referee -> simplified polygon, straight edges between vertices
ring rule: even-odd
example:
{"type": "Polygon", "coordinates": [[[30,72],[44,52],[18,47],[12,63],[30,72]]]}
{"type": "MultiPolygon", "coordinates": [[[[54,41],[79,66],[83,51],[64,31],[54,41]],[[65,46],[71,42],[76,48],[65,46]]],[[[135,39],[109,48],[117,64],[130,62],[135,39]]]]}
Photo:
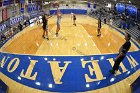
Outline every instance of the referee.
{"type": "Polygon", "coordinates": [[[126,54],[129,50],[131,46],[130,39],[131,39],[131,35],[129,35],[128,32],[125,36],[125,38],[126,42],[121,46],[119,50],[119,54],[117,56],[115,60],[115,63],[112,69],[113,70],[110,70],[111,75],[112,74],[116,74],[114,73],[117,72],[119,68],[119,66],[123,59],[125,58],[126,54]]]}

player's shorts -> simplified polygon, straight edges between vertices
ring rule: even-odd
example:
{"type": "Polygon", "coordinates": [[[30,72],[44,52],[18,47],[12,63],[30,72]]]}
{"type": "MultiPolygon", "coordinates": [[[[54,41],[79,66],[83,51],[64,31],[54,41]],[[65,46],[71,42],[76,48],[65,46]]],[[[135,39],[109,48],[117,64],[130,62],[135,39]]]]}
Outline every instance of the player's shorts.
{"type": "Polygon", "coordinates": [[[48,26],[44,26],[46,27],[43,27],[43,30],[48,31],[48,26]]]}
{"type": "Polygon", "coordinates": [[[57,22],[57,27],[60,28],[60,23],[57,22]]]}

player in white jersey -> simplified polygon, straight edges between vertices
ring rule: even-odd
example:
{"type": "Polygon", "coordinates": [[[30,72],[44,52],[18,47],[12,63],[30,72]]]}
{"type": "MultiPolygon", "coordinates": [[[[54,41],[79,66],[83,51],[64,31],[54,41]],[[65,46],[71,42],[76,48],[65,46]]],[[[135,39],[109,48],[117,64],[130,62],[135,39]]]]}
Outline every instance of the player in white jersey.
{"type": "Polygon", "coordinates": [[[58,34],[60,30],[60,25],[62,16],[62,12],[61,14],[60,10],[57,9],[57,21],[56,25],[57,23],[56,35],[58,38],[58,34]]]}

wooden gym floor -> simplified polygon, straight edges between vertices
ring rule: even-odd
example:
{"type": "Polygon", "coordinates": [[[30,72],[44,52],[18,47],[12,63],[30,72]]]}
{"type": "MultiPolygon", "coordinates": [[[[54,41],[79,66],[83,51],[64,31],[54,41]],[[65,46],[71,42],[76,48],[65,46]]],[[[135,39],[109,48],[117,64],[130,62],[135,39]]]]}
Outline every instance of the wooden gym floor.
{"type": "MultiPolygon", "coordinates": [[[[53,17],[49,19],[49,36],[50,40],[48,42],[47,40],[42,38],[43,30],[40,24],[40,26],[35,25],[34,27],[29,27],[25,29],[24,30],[24,31],[20,33],[8,42],[5,45],[1,50],[4,52],[16,53],[21,54],[27,54],[46,55],[87,55],[96,54],[113,53],[117,53],[121,45],[125,42],[124,37],[123,35],[111,28],[107,25],[103,25],[101,30],[102,34],[102,36],[101,37],[97,37],[97,31],[96,33],[97,27],[97,20],[87,16],[81,15],[77,15],[77,22],[76,20],[77,26],[74,26],[70,15],[63,15],[61,22],[61,29],[58,37],[55,36],[56,26],[56,16],[53,16],[53,17]],[[78,53],[74,50],[77,50],[81,52],[81,54],[78,53]]],[[[132,47],[131,47],[130,51],[135,51],[139,49],[132,43],[132,47]]]]}
{"type": "MultiPolygon", "coordinates": [[[[25,28],[22,32],[19,33],[6,43],[1,49],[2,52],[5,52],[18,54],[22,54],[43,55],[56,55],[54,56],[61,55],[65,55],[63,56],[72,55],[88,55],[97,54],[95,55],[102,54],[110,54],[117,53],[121,45],[125,42],[124,37],[124,36],[115,30],[111,28],[107,25],[103,24],[101,29],[102,35],[101,37],[97,37],[97,20],[88,16],[84,15],[77,15],[77,26],[74,26],[71,17],[71,15],[64,15],[62,16],[61,25],[61,29],[58,37],[55,36],[56,26],[56,16],[51,17],[48,22],[49,26],[49,36],[50,40],[49,41],[45,39],[42,38],[43,30],[41,25],[34,25],[33,27],[29,27],[25,28]],[[81,52],[77,52],[77,50],[79,51],[81,52]]],[[[85,92],[88,93],[131,93],[130,87],[129,84],[130,84],[140,75],[140,71],[139,70],[129,77],[113,85],[103,88],[96,90],[85,92]]],[[[5,76],[4,74],[0,73],[0,76],[5,83],[10,87],[9,92],[10,93],[51,93],[49,92],[43,91],[31,88],[18,83],[5,76]]],[[[138,49],[132,42],[132,45],[130,51],[134,51],[138,50],[138,49]]]]}

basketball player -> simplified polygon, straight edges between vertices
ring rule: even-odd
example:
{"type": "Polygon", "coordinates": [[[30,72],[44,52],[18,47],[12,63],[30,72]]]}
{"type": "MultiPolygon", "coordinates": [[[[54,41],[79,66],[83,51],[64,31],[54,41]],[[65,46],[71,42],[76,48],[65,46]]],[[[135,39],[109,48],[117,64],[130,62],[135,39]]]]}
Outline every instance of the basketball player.
{"type": "Polygon", "coordinates": [[[41,24],[40,23],[40,20],[37,16],[37,25],[41,24]]]}
{"type": "Polygon", "coordinates": [[[100,32],[101,26],[101,20],[99,16],[98,23],[98,27],[97,32],[98,30],[98,35],[96,36],[101,36],[101,30],[100,32]]]}
{"type": "Polygon", "coordinates": [[[111,75],[112,74],[116,74],[114,73],[117,72],[119,68],[119,66],[123,59],[125,58],[126,54],[129,50],[131,46],[130,39],[131,39],[131,35],[129,35],[128,32],[125,36],[125,38],[126,42],[123,44],[119,50],[119,54],[117,56],[115,60],[115,63],[112,69],[113,70],[110,70],[111,75]]]}
{"type": "Polygon", "coordinates": [[[73,13],[71,11],[71,21],[73,18],[73,13]]]}
{"type": "Polygon", "coordinates": [[[74,13],[73,18],[73,25],[77,26],[76,25],[76,15],[74,13]]]}
{"type": "Polygon", "coordinates": [[[47,39],[48,40],[49,40],[48,35],[48,19],[51,17],[53,17],[48,15],[49,14],[44,14],[43,18],[42,16],[43,28],[43,36],[42,37],[47,39]],[[46,35],[45,37],[45,33],[46,31],[46,35]]]}
{"type": "Polygon", "coordinates": [[[58,37],[58,34],[60,30],[60,24],[62,16],[62,12],[61,14],[60,10],[57,9],[57,26],[56,33],[56,37],[58,37]]]}

